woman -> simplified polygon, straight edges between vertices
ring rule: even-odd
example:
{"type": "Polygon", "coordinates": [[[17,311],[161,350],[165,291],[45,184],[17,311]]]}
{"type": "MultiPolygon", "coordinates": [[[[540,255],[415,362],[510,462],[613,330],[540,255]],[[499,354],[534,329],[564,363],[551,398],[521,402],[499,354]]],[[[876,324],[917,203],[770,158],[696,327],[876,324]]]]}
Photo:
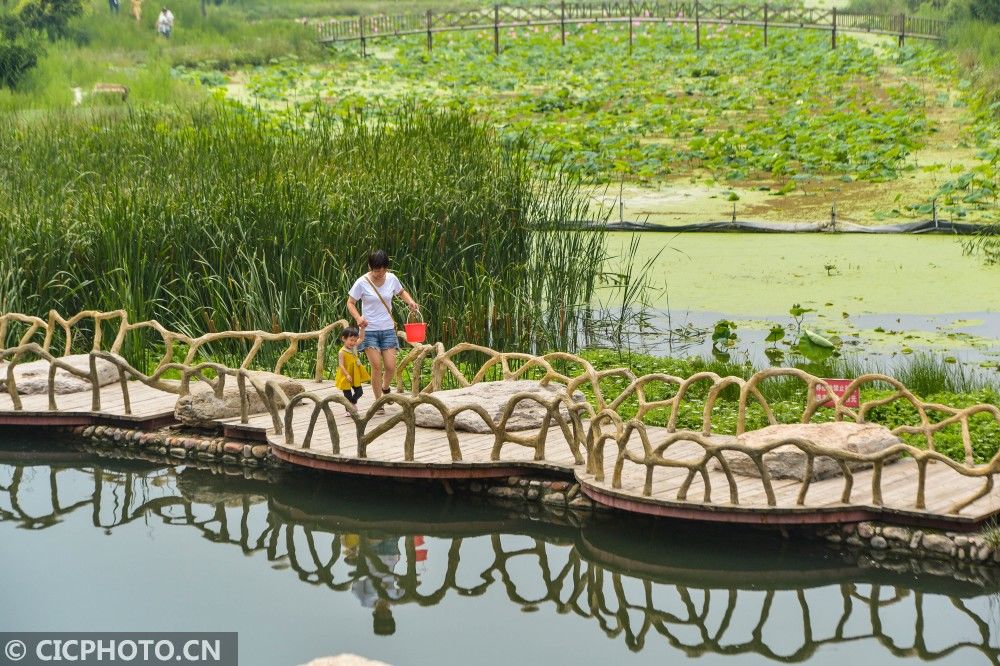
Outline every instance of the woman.
{"type": "Polygon", "coordinates": [[[369,272],[359,278],[350,289],[346,307],[360,329],[366,327],[366,335],[359,348],[364,350],[372,368],[371,383],[376,400],[389,391],[396,371],[396,361],[399,344],[391,311],[392,298],[398,296],[408,305],[411,311],[418,312],[419,306],[402,286],[398,278],[389,271],[389,259],[383,250],[375,250],[368,258],[369,272]],[[360,300],[361,312],[356,307],[360,300]]]}

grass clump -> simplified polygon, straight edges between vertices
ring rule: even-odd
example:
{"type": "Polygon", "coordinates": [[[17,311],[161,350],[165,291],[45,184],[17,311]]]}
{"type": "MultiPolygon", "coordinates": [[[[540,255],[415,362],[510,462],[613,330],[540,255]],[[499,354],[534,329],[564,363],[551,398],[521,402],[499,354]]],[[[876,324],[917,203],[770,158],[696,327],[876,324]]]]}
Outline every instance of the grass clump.
{"type": "Polygon", "coordinates": [[[253,112],[214,105],[170,112],[110,108],[88,113],[21,117],[0,127],[0,168],[0,304],[5,311],[36,312],[126,308],[133,320],[157,319],[169,328],[191,332],[228,329],[309,330],[346,316],[345,296],[372,248],[384,247],[407,288],[420,300],[429,323],[429,338],[450,345],[463,339],[502,348],[571,347],[604,259],[604,233],[561,230],[560,220],[590,217],[572,180],[531,170],[528,144],[502,143],[493,131],[463,114],[412,109],[374,121],[355,114],[342,119],[317,114],[308,124],[274,124],[253,112]]]}

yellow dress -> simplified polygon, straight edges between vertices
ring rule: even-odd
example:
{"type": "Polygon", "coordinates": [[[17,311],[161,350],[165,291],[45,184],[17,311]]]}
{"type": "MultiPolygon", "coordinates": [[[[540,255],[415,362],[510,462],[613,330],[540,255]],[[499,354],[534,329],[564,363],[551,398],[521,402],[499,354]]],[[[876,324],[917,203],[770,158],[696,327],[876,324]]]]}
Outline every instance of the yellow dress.
{"type": "Polygon", "coordinates": [[[339,363],[335,378],[335,383],[336,387],[342,390],[349,390],[357,386],[370,379],[370,375],[365,367],[360,361],[356,352],[351,351],[345,347],[340,350],[343,355],[343,367],[347,372],[346,376],[339,363]]]}

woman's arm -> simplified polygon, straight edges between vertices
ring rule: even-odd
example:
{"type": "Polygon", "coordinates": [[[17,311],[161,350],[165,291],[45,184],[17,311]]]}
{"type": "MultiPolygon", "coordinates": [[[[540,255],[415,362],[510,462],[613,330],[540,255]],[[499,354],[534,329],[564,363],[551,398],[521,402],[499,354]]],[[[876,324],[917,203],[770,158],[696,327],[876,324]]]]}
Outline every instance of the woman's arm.
{"type": "Polygon", "coordinates": [[[357,325],[361,328],[366,327],[368,323],[367,319],[361,315],[356,306],[357,300],[349,296],[347,300],[347,308],[349,312],[354,319],[357,325]]]}
{"type": "Polygon", "coordinates": [[[398,295],[402,300],[404,300],[412,311],[416,311],[419,310],[419,306],[416,302],[404,288],[398,295]]]}

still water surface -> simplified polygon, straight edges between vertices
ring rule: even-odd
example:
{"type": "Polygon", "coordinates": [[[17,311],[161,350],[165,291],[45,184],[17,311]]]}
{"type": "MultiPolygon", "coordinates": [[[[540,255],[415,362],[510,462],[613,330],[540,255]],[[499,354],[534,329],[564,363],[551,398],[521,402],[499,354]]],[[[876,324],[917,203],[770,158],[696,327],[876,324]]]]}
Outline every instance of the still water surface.
{"type": "MultiPolygon", "coordinates": [[[[635,349],[661,355],[706,355],[711,349],[710,332],[716,321],[726,318],[737,323],[738,343],[730,352],[735,360],[747,359],[759,367],[768,367],[765,338],[773,325],[786,326],[790,343],[796,330],[788,309],[795,303],[811,310],[801,324],[825,335],[843,338],[842,354],[889,372],[913,350],[953,357],[974,367],[984,363],[993,369],[1000,361],[1000,267],[984,265],[981,257],[965,255],[959,237],[948,235],[917,235],[698,233],[641,233],[634,264],[639,268],[649,262],[645,295],[655,333],[637,336],[634,324],[625,329],[634,335],[627,343],[635,349]],[[669,333],[687,325],[707,332],[700,337],[677,338],[669,333]]],[[[615,257],[626,257],[633,234],[609,233],[608,252],[615,257]]],[[[597,299],[603,306],[620,309],[620,293],[605,290],[597,299]]],[[[986,371],[987,378],[996,381],[995,371],[986,371]]]]}
{"type": "Polygon", "coordinates": [[[900,573],[858,564],[856,556],[780,539],[768,533],[609,516],[582,521],[563,514],[492,504],[423,484],[400,486],[303,473],[273,473],[268,481],[219,474],[192,466],[103,458],[62,446],[0,441],[0,577],[5,595],[2,630],[239,631],[241,665],[301,664],[316,656],[352,652],[398,664],[557,664],[675,663],[690,656],[702,664],[875,663],[1000,664],[1000,614],[995,587],[957,581],[950,575],[900,573]]]}

